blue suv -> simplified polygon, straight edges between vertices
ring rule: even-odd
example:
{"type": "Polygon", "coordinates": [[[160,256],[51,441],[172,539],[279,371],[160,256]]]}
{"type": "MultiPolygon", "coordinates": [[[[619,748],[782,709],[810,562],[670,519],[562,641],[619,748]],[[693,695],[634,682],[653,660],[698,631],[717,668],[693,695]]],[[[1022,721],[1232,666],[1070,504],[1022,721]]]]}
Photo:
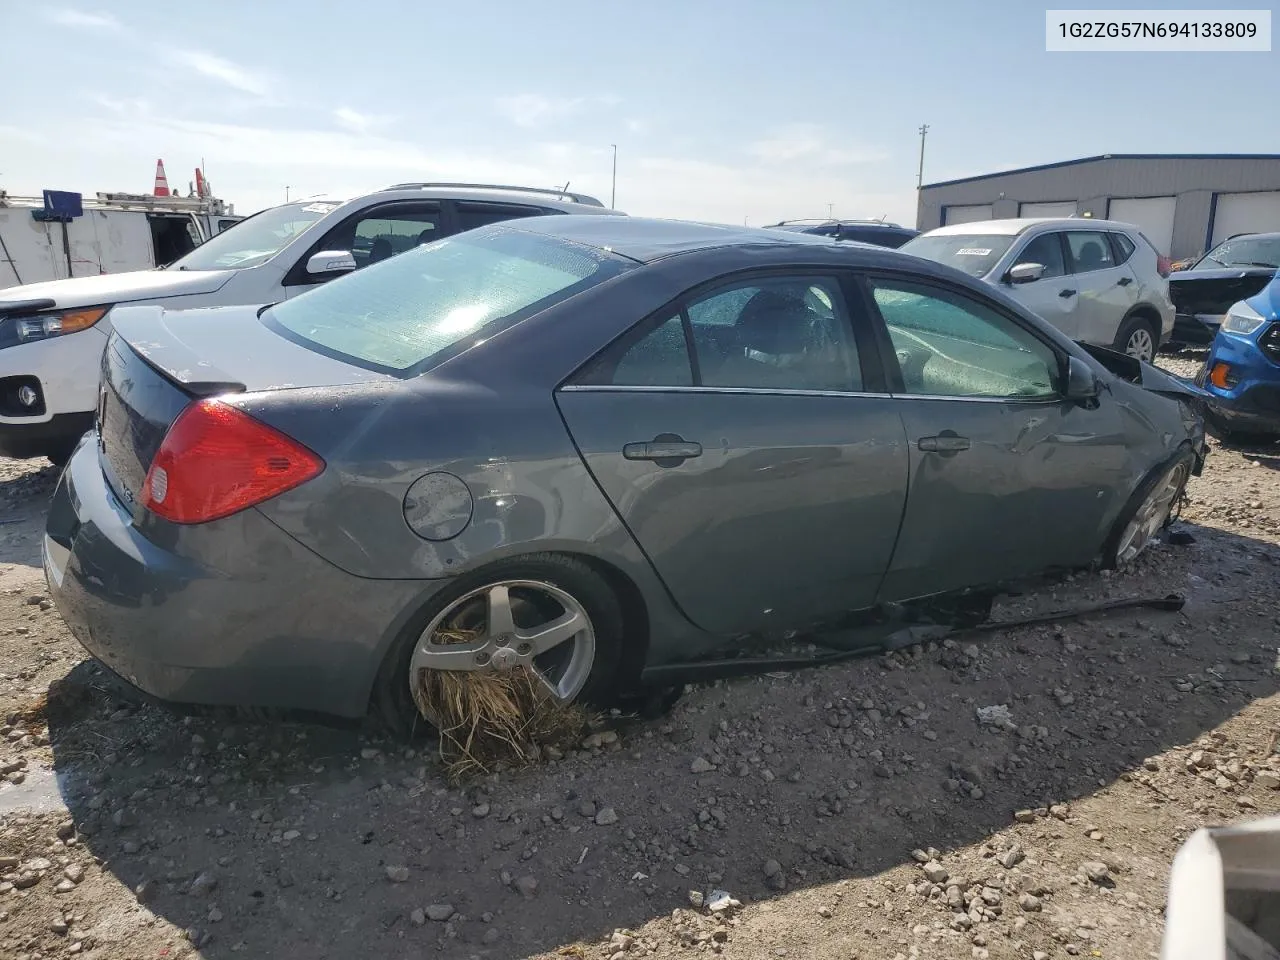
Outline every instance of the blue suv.
{"type": "Polygon", "coordinates": [[[1237,302],[1229,308],[1214,339],[1196,382],[1211,395],[1209,423],[1223,439],[1234,436],[1280,436],[1280,280],[1275,279],[1251,298],[1237,302]]]}

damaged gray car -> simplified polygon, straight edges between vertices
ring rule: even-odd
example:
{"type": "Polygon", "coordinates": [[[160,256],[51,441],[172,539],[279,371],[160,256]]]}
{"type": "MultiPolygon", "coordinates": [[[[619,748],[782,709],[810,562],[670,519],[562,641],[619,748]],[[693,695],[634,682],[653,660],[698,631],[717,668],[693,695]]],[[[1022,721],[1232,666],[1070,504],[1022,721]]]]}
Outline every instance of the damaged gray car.
{"type": "Polygon", "coordinates": [[[372,708],[400,730],[417,720],[411,689],[423,670],[482,672],[528,668],[557,699],[603,701],[678,664],[705,660],[750,635],[802,630],[856,612],[932,603],[1049,569],[1122,564],[1139,555],[1163,526],[1206,452],[1198,390],[1132,358],[1075,344],[999,292],[952,269],[893,251],[774,231],[638,219],[562,216],[491,226],[419,247],[276,305],[167,313],[162,307],[117,308],[104,360],[97,420],[60,478],[46,527],[44,568],[59,611],[89,652],[140,689],[170,701],[306,709],[357,717],[372,708]]]}

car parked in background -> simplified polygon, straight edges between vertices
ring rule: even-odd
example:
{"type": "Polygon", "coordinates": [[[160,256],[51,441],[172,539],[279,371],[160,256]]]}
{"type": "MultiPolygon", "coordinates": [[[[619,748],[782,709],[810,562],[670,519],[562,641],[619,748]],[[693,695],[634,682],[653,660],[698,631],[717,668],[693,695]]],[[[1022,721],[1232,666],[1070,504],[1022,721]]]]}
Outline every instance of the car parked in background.
{"type": "Polygon", "coordinates": [[[139,687],[168,700],[322,710],[354,717],[372,706],[401,731],[418,719],[411,692],[422,671],[531,670],[556,698],[600,700],[643,679],[645,668],[705,657],[748,633],[807,628],[852,610],[919,601],[1052,568],[1127,562],[1145,549],[1205,454],[1195,388],[1118,353],[1104,363],[1000,292],[948,268],[888,250],[781,231],[622,218],[570,216],[522,219],[426,244],[268,308],[228,307],[173,315],[158,305],[120,309],[105,355],[97,424],[72,456],[52,499],[43,547],[48,583],[60,613],[87,650],[139,687]]]}
{"type": "Polygon", "coordinates": [[[882,220],[819,220],[790,220],[768,225],[768,229],[778,229],[882,246],[890,248],[899,248],[908,241],[919,235],[919,231],[882,220]]]}
{"type": "Polygon", "coordinates": [[[1072,339],[1112,348],[1143,360],[1150,360],[1173,329],[1174,309],[1168,295],[1169,263],[1135,225],[1084,218],[1026,218],[974,222],[941,227],[921,235],[903,246],[902,251],[952,266],[1000,288],[1072,339]]]}
{"type": "Polygon", "coordinates": [[[1260,292],[1229,307],[1214,338],[1196,381],[1209,393],[1210,424],[1222,438],[1280,437],[1280,279],[1273,278],[1260,292]]]}
{"type": "Polygon", "coordinates": [[[151,303],[174,309],[277,302],[429,240],[503,220],[567,213],[613,213],[593,197],[556,190],[460,183],[402,183],[350,200],[309,199],[266,209],[231,226],[165,268],[45,282],[8,288],[0,293],[0,456],[23,458],[45,456],[58,463],[66,460],[81,435],[93,425],[99,365],[112,325],[112,308],[125,303],[151,303]]]}
{"type": "Polygon", "coordinates": [[[1177,310],[1170,346],[1202,346],[1212,342],[1230,307],[1257,294],[1271,283],[1280,268],[1280,232],[1237,236],[1222,242],[1185,270],[1171,275],[1169,281],[1170,298],[1177,310]]]}

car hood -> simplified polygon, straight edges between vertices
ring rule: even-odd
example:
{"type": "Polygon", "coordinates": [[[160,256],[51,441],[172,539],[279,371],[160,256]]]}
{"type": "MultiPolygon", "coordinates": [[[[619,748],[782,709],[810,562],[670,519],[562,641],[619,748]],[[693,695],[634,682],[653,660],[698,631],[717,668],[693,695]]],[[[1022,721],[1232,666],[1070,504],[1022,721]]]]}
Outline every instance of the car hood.
{"type": "Polygon", "coordinates": [[[1193,382],[1168,373],[1147,362],[1118,351],[1098,345],[1076,340],[1076,345],[1083,350],[1107,371],[1121,380],[1154,393],[1179,399],[1194,400],[1204,400],[1210,395],[1193,382]]]}
{"type": "Polygon", "coordinates": [[[0,307],[8,300],[52,300],[55,308],[71,308],[213,293],[222,287],[234,274],[234,270],[200,271],[158,270],[142,270],[88,277],[64,279],[23,285],[0,291],[0,307]]]}
{"type": "Polygon", "coordinates": [[[195,395],[209,395],[222,392],[249,392],[382,381],[392,378],[325,356],[272,331],[259,319],[260,305],[202,308],[171,311],[155,305],[133,305],[112,311],[114,331],[147,363],[195,395]]]}
{"type": "Polygon", "coordinates": [[[1277,274],[1276,268],[1248,267],[1230,267],[1226,268],[1200,269],[1174,273],[1169,276],[1169,296],[1179,313],[1222,315],[1234,303],[1252,297],[1267,286],[1277,274]]]}

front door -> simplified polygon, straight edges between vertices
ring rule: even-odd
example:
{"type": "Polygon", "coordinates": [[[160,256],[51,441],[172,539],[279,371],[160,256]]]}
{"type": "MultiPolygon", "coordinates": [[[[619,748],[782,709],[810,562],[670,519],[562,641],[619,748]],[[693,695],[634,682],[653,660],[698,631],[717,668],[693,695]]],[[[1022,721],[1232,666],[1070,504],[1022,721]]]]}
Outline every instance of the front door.
{"type": "Polygon", "coordinates": [[[433,201],[400,201],[371,207],[349,217],[330,230],[307,250],[289,271],[284,280],[285,296],[293,297],[315,285],[342,276],[342,270],[330,274],[310,275],[305,270],[308,259],[316,253],[324,251],[349,251],[360,269],[437,238],[447,233],[441,203],[433,201]]]}
{"type": "Polygon", "coordinates": [[[1079,302],[1078,310],[1079,328],[1074,339],[1109,347],[1113,345],[1121,323],[1137,299],[1137,286],[1130,268],[1116,262],[1113,250],[1105,233],[1098,231],[1070,230],[1065,232],[1071,283],[1078,290],[1079,302]]]}
{"type": "Polygon", "coordinates": [[[897,539],[907,483],[907,450],[901,422],[891,397],[864,393],[863,358],[874,354],[871,342],[856,339],[839,281],[829,276],[772,275],[720,285],[639,326],[557,394],[560,409],[586,464],[685,614],[704,630],[727,636],[762,627],[785,629],[873,603],[897,539]]]}
{"type": "Polygon", "coordinates": [[[1045,269],[1039,280],[1015,285],[1006,289],[1012,297],[1069,337],[1078,338],[1079,320],[1077,308],[1080,302],[1078,292],[1067,273],[1061,233],[1042,233],[1028,240],[1009,266],[1031,263],[1039,264],[1045,269]]]}
{"type": "Polygon", "coordinates": [[[1102,544],[1106,524],[1123,489],[1126,449],[1116,408],[1107,402],[1090,409],[1062,399],[1063,363],[1057,351],[1020,320],[959,289],[886,278],[870,278],[870,291],[902,367],[896,398],[910,446],[910,485],[903,525],[881,599],[893,601],[1020,577],[1054,567],[1088,564],[1102,544]]]}

